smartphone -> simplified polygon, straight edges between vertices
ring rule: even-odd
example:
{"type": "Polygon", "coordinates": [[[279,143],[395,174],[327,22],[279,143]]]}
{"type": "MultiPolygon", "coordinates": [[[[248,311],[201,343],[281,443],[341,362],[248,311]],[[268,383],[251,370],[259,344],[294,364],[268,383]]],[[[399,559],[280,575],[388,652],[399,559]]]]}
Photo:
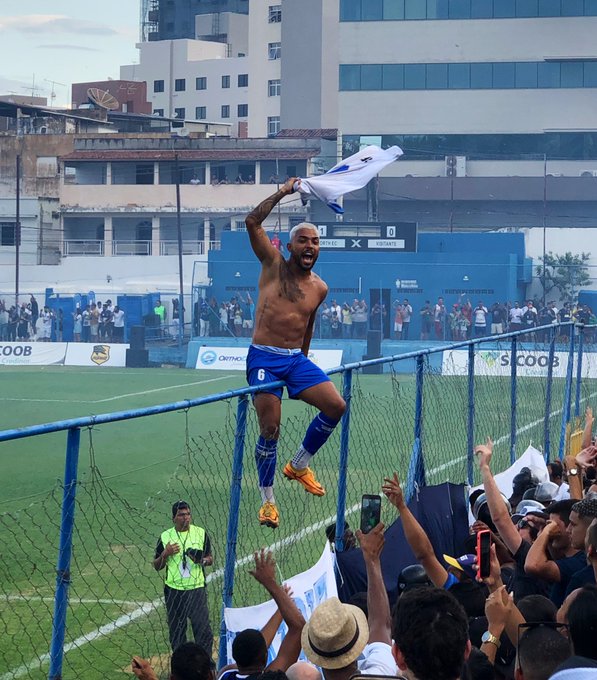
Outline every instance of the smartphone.
{"type": "Polygon", "coordinates": [[[381,506],[381,495],[362,495],[360,528],[363,533],[368,533],[380,522],[381,506]]]}
{"type": "Polygon", "coordinates": [[[479,566],[477,579],[488,578],[490,574],[490,558],[491,532],[488,530],[482,530],[477,533],[477,544],[476,553],[478,568],[479,566]]]}

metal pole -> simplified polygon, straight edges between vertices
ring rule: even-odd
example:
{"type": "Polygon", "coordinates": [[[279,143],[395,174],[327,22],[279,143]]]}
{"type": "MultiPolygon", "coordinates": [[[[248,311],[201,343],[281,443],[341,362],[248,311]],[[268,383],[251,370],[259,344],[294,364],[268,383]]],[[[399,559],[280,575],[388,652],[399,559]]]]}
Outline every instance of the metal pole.
{"type": "Polygon", "coordinates": [[[546,392],[544,420],[544,453],[545,461],[549,462],[551,443],[551,436],[550,427],[553,375],[553,371],[555,352],[555,341],[556,335],[554,330],[550,331],[551,335],[549,348],[548,361],[548,366],[546,392]]]}
{"type": "Polygon", "coordinates": [[[180,178],[179,157],[176,151],[174,157],[175,161],[176,197],[176,221],[177,229],[178,251],[179,285],[179,347],[183,345],[184,325],[184,298],[183,275],[183,267],[181,213],[180,178]]]}
{"type": "Polygon", "coordinates": [[[474,392],[475,394],[474,375],[475,345],[471,343],[468,347],[468,420],[467,443],[467,462],[468,482],[472,487],[474,476],[473,468],[474,452],[474,431],[475,413],[474,392]]]}
{"type": "Polygon", "coordinates": [[[547,156],[544,154],[543,200],[542,217],[543,239],[543,256],[542,285],[543,291],[542,302],[544,309],[546,305],[546,265],[545,261],[546,255],[546,218],[547,196],[547,156]]]}
{"type": "Polygon", "coordinates": [[[510,445],[510,465],[514,464],[516,460],[517,421],[516,414],[517,416],[517,338],[513,336],[511,343],[511,356],[510,360],[511,370],[511,422],[510,445]]]}
{"type": "Polygon", "coordinates": [[[570,415],[571,393],[574,356],[574,328],[572,326],[570,336],[570,344],[568,356],[568,363],[566,376],[565,391],[562,406],[562,412],[560,438],[558,457],[562,461],[565,455],[565,450],[567,427],[570,415]]]}
{"type": "Polygon", "coordinates": [[[579,331],[578,343],[577,360],[576,387],[574,415],[577,420],[580,416],[581,385],[582,379],[582,365],[583,355],[584,333],[584,328],[580,326],[579,331]]]}
{"type": "Polygon", "coordinates": [[[226,628],[224,617],[224,609],[232,605],[234,586],[234,577],[240,505],[243,470],[244,446],[248,405],[249,401],[247,395],[241,395],[238,400],[232,472],[230,491],[229,516],[227,531],[227,545],[224,572],[224,581],[222,595],[222,603],[219,650],[219,663],[220,667],[226,664],[227,655],[226,628]]]}
{"type": "Polygon", "coordinates": [[[21,228],[20,230],[20,192],[21,170],[21,157],[17,153],[16,160],[16,188],[15,227],[15,305],[18,310],[19,298],[19,280],[20,258],[21,228]]]}
{"type": "Polygon", "coordinates": [[[73,534],[80,436],[80,428],[68,429],[63,494],[59,554],[58,552],[56,586],[50,655],[50,666],[48,676],[49,680],[58,680],[62,677],[63,651],[65,635],[69,588],[71,581],[72,534],[73,534]]]}
{"type": "Polygon", "coordinates": [[[406,482],[404,488],[404,493],[406,504],[410,503],[416,492],[417,486],[422,486],[426,484],[422,444],[423,395],[424,381],[424,356],[421,355],[416,358],[416,388],[415,405],[414,428],[414,439],[406,482]]]}
{"type": "Polygon", "coordinates": [[[347,370],[343,376],[343,397],[346,403],[346,408],[342,418],[342,426],[340,440],[340,452],[336,525],[335,546],[338,551],[342,551],[344,546],[343,538],[344,534],[347,481],[348,460],[349,456],[351,399],[352,391],[352,380],[353,374],[352,370],[347,370]]]}

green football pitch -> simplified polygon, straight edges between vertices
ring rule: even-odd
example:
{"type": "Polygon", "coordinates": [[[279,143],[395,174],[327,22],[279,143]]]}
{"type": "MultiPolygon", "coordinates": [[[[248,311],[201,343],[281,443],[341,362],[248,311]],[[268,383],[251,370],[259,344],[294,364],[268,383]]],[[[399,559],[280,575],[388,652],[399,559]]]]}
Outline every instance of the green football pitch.
{"type": "MultiPolygon", "coordinates": [[[[235,423],[236,401],[215,403],[180,412],[103,425],[82,432],[72,565],[63,678],[101,678],[127,676],[131,655],[139,653],[160,663],[169,653],[161,596],[161,577],[150,567],[157,536],[169,525],[171,502],[184,497],[192,504],[195,523],[205,526],[213,542],[215,559],[208,588],[212,623],[216,637],[221,601],[235,423]]],[[[6,557],[0,567],[0,678],[47,678],[47,655],[51,630],[66,440],[65,432],[0,443],[0,536],[6,557]]],[[[172,369],[24,368],[0,367],[0,428],[6,429],[193,398],[245,386],[243,373],[172,369]]],[[[323,528],[335,518],[340,438],[339,428],[317,456],[314,467],[329,493],[320,500],[307,495],[295,484],[277,479],[276,494],[281,510],[281,527],[275,531],[259,527],[255,519],[259,501],[252,451],[257,431],[253,408],[249,409],[240,515],[234,605],[251,604],[266,598],[247,573],[252,551],[263,545],[273,546],[282,579],[310,567],[320,555],[325,541],[323,528]]],[[[413,443],[415,383],[411,375],[356,375],[353,385],[347,502],[348,521],[356,525],[361,494],[378,492],[383,476],[396,470],[405,478],[413,443]]],[[[466,481],[467,378],[441,376],[429,370],[425,376],[422,437],[428,483],[466,481]]],[[[511,413],[509,379],[481,376],[475,380],[475,440],[491,435],[496,441],[496,467],[503,468],[508,462],[511,413]]],[[[519,380],[517,418],[519,454],[531,443],[542,448],[545,383],[539,378],[519,380]]],[[[279,462],[286,460],[298,445],[314,411],[299,402],[284,400],[279,462]]],[[[554,380],[550,422],[552,449],[557,451],[564,381],[554,380]]],[[[383,505],[383,519],[388,525],[396,518],[390,507],[383,505]]],[[[591,384],[583,385],[583,400],[591,396],[591,384]]]]}

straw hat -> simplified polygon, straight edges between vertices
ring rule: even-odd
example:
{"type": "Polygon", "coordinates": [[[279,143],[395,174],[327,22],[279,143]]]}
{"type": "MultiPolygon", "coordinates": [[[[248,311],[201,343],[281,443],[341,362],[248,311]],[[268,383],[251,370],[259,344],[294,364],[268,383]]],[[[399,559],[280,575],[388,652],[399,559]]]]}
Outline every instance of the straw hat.
{"type": "Polygon", "coordinates": [[[362,610],[355,606],[341,603],[338,598],[332,597],[321,603],[314,611],[309,621],[304,627],[302,633],[302,647],[309,661],[323,668],[332,669],[339,669],[347,666],[357,659],[367,643],[369,635],[369,630],[366,617],[362,610]]]}

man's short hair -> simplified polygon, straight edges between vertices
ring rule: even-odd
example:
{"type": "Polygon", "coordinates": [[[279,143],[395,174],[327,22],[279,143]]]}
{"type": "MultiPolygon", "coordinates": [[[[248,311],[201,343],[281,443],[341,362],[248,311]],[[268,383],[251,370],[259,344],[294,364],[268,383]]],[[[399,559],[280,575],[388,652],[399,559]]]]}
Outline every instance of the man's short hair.
{"type": "Polygon", "coordinates": [[[517,656],[517,665],[526,680],[548,680],[555,671],[571,654],[570,643],[557,629],[547,625],[539,625],[527,629],[520,635],[517,656]]]}
{"type": "Polygon", "coordinates": [[[597,585],[591,584],[583,587],[570,605],[568,612],[568,623],[575,654],[597,660],[597,585]]]}
{"type": "Polygon", "coordinates": [[[190,506],[186,501],[180,500],[175,502],[172,506],[172,517],[174,518],[179,510],[183,509],[187,509],[190,510],[190,506]]]}
{"type": "Polygon", "coordinates": [[[319,236],[319,231],[316,225],[311,223],[303,222],[296,225],[290,230],[289,235],[289,241],[292,241],[294,237],[299,230],[304,228],[308,228],[314,230],[319,236]]]}
{"type": "Polygon", "coordinates": [[[544,595],[536,594],[532,594],[522,598],[517,602],[517,606],[524,618],[526,622],[532,623],[539,622],[552,622],[556,621],[557,609],[556,605],[544,595]]]}
{"type": "Polygon", "coordinates": [[[486,584],[467,578],[456,583],[450,587],[449,592],[463,608],[468,617],[484,616],[485,612],[485,602],[489,594],[486,584]]]}
{"type": "Polygon", "coordinates": [[[550,461],[547,466],[551,473],[553,477],[562,478],[563,476],[563,467],[560,461],[554,460],[556,461],[550,461]]]}
{"type": "Polygon", "coordinates": [[[577,513],[580,519],[585,519],[589,518],[592,519],[597,518],[597,498],[593,497],[585,497],[573,505],[572,510],[577,513]]]}
{"type": "Polygon", "coordinates": [[[213,676],[214,663],[210,655],[199,645],[193,642],[186,642],[179,646],[172,655],[171,660],[171,674],[172,680],[210,680],[213,676]]]}
{"type": "Polygon", "coordinates": [[[551,504],[545,509],[548,514],[557,514],[564,524],[568,526],[570,519],[570,512],[572,511],[572,507],[578,502],[576,499],[564,499],[551,504]]]}
{"type": "MultiPolygon", "coordinates": [[[[325,528],[325,532],[327,539],[330,543],[334,543],[335,539],[336,531],[336,523],[334,523],[329,525],[325,528]]],[[[344,533],[350,528],[348,522],[345,521],[344,526],[344,533]]]]}
{"type": "Polygon", "coordinates": [[[474,646],[466,663],[466,668],[467,674],[463,677],[467,677],[471,680],[494,680],[495,676],[495,670],[493,665],[485,654],[475,647],[474,646]]]}
{"type": "Polygon", "coordinates": [[[392,637],[403,656],[408,667],[419,680],[452,680],[461,676],[468,639],[468,620],[464,609],[449,592],[438,588],[421,588],[405,592],[398,601],[394,613],[392,629],[392,637]]]}
{"type": "Polygon", "coordinates": [[[245,629],[236,635],[232,643],[232,656],[236,663],[239,669],[246,668],[261,664],[264,666],[267,660],[267,648],[265,640],[261,632],[255,629],[245,629]]]}

